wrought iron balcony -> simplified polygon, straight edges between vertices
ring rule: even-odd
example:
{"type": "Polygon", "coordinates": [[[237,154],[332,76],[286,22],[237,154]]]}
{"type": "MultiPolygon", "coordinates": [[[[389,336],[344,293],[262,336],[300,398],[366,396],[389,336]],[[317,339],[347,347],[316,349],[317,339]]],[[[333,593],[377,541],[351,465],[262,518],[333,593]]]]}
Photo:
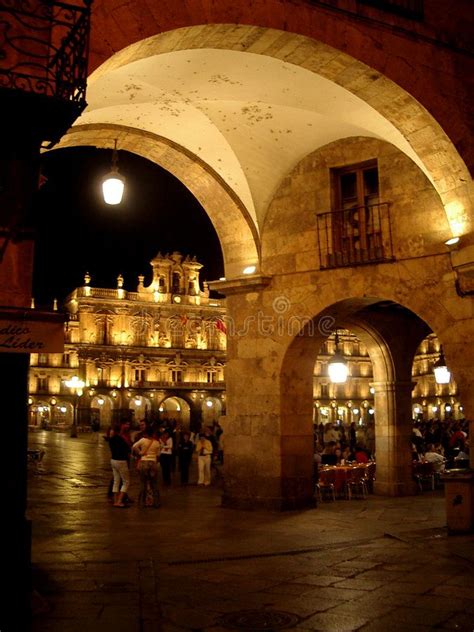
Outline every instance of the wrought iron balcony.
{"type": "Polygon", "coordinates": [[[389,203],[375,204],[333,211],[317,215],[317,230],[321,269],[372,264],[394,260],[390,218],[389,203]]]}
{"type": "Polygon", "coordinates": [[[64,133],[86,106],[85,96],[86,88],[90,22],[90,0],[84,0],[84,7],[45,0],[33,0],[26,2],[19,0],[4,0],[0,7],[0,90],[3,106],[16,116],[24,116],[26,124],[31,117],[40,120],[44,139],[52,141],[64,133]]]}

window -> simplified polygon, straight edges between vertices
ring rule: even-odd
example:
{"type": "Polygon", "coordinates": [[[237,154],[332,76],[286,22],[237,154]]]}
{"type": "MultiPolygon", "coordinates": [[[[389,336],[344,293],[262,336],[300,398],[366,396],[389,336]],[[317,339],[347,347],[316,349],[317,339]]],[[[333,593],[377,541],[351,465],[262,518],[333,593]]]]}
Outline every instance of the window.
{"type": "Polygon", "coordinates": [[[146,377],[146,373],[145,369],[134,369],[134,381],[141,382],[145,381],[146,377]]]}
{"type": "Polygon", "coordinates": [[[329,396],[329,385],[327,384],[321,384],[321,398],[328,398],[329,396]]]}
{"type": "Polygon", "coordinates": [[[215,371],[207,371],[207,383],[212,383],[216,382],[216,375],[215,371]]]}
{"type": "Polygon", "coordinates": [[[48,364],[48,355],[43,353],[40,353],[38,357],[38,364],[42,366],[47,366],[48,364]]]}
{"type": "Polygon", "coordinates": [[[171,371],[172,377],[172,381],[175,382],[182,382],[182,370],[178,369],[174,369],[171,371]]]}
{"type": "Polygon", "coordinates": [[[181,277],[180,273],[174,272],[172,274],[172,286],[171,291],[173,294],[177,294],[181,293],[181,277]]]}
{"type": "Polygon", "coordinates": [[[378,171],[376,161],[366,163],[332,171],[333,191],[334,202],[332,216],[332,234],[333,250],[342,265],[378,260],[383,259],[382,224],[381,206],[379,201],[378,171]]]}
{"type": "Polygon", "coordinates": [[[63,354],[62,358],[62,362],[63,366],[69,366],[70,364],[70,354],[63,354]]]}
{"type": "Polygon", "coordinates": [[[38,377],[37,380],[37,391],[40,392],[47,392],[48,390],[49,382],[49,378],[47,377],[38,377]]]}

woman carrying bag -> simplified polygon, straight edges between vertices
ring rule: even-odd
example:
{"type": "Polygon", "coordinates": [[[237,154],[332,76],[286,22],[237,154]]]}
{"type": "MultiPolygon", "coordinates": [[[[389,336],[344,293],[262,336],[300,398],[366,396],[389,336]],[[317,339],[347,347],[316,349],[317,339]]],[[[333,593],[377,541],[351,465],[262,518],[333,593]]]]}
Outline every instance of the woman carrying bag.
{"type": "Polygon", "coordinates": [[[145,436],[135,443],[132,449],[134,454],[139,457],[138,468],[140,480],[139,507],[147,507],[147,493],[148,487],[151,491],[152,497],[152,506],[157,509],[160,505],[160,496],[158,488],[158,459],[160,452],[160,443],[154,436],[153,430],[147,427],[144,433],[145,436]]]}

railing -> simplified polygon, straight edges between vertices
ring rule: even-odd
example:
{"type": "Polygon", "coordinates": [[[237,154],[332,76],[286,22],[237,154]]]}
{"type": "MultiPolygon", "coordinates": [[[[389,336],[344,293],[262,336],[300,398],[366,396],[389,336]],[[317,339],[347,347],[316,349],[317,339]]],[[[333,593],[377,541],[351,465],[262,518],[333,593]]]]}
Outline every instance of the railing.
{"type": "Polygon", "coordinates": [[[79,114],[87,104],[85,100],[90,22],[90,2],[85,0],[85,6],[81,7],[48,0],[33,0],[26,2],[19,0],[3,0],[0,9],[0,88],[32,93],[74,103],[79,114]]]}
{"type": "Polygon", "coordinates": [[[217,299],[201,296],[181,294],[181,301],[179,305],[172,301],[172,293],[136,292],[128,291],[122,288],[113,289],[103,288],[97,288],[87,285],[75,289],[69,297],[80,298],[84,297],[117,300],[123,300],[132,302],[151,303],[158,307],[165,305],[169,306],[172,304],[175,309],[185,309],[189,306],[198,306],[202,308],[216,308],[223,307],[224,301],[217,299]]]}
{"type": "Polygon", "coordinates": [[[389,206],[388,202],[317,214],[317,230],[321,269],[361,265],[384,262],[393,260],[393,250],[389,206]]]}
{"type": "Polygon", "coordinates": [[[207,382],[204,381],[200,382],[192,381],[194,382],[184,381],[132,381],[131,388],[162,388],[199,389],[203,390],[212,389],[221,389],[225,388],[225,381],[207,382]]]}

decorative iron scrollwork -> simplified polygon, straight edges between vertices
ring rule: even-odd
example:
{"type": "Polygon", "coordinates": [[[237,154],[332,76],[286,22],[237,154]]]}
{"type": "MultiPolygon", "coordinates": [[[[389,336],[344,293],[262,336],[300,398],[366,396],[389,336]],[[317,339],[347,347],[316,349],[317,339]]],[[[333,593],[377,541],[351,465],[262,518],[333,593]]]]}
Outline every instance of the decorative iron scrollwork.
{"type": "Polygon", "coordinates": [[[90,22],[90,1],[85,2],[85,7],[74,6],[47,0],[3,0],[0,10],[0,88],[32,93],[74,103],[80,112],[86,106],[85,100],[90,22]]]}

